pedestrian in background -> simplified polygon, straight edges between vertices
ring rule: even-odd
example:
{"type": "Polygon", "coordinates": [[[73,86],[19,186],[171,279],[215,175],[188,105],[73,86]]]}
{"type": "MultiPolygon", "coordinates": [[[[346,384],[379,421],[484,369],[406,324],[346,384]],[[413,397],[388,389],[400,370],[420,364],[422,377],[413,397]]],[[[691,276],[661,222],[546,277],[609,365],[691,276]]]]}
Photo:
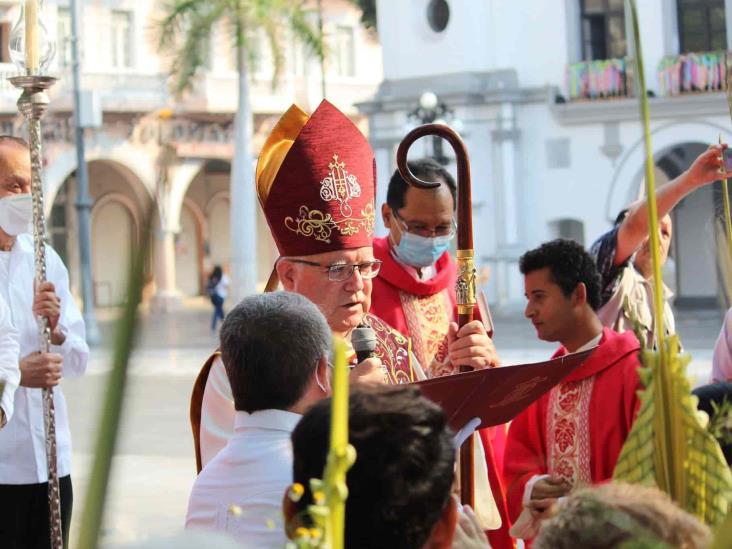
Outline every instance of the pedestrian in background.
{"type": "Polygon", "coordinates": [[[207,291],[214,308],[211,324],[211,331],[215,334],[218,320],[223,320],[225,315],[223,307],[224,302],[228,294],[229,278],[223,271],[220,265],[216,265],[208,279],[207,287],[207,291]]]}

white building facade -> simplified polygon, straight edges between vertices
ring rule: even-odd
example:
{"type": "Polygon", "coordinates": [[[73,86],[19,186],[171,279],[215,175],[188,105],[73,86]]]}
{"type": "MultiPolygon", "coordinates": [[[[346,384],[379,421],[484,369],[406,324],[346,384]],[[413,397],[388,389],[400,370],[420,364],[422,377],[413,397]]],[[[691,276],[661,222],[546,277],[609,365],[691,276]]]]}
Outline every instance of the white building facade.
{"type": "MultiPolygon", "coordinates": [[[[160,17],[157,0],[81,0],[82,88],[92,91],[101,108],[100,126],[86,131],[86,151],[92,200],[92,273],[96,306],[105,307],[123,302],[128,261],[141,238],[153,238],[152,252],[148,262],[144,299],[164,309],[174,308],[184,297],[205,294],[205,279],[215,264],[227,268],[231,254],[229,170],[233,152],[233,120],[237,105],[237,81],[234,52],[223,27],[212,34],[209,60],[190,93],[180,99],[170,96],[166,72],[169,66],[158,50],[155,23],[160,17]],[[156,204],[152,235],[143,235],[143,219],[151,204],[156,204]]],[[[51,91],[51,108],[44,120],[45,190],[49,239],[69,266],[73,288],[78,292],[80,281],[74,172],[76,168],[71,87],[70,13],[68,0],[49,0],[44,18],[50,35],[57,40],[57,55],[50,73],[60,78],[51,91]]],[[[366,120],[353,105],[372,96],[382,78],[380,47],[374,34],[361,27],[359,10],[345,0],[322,0],[323,28],[327,49],[325,85],[328,98],[365,128],[366,120]]],[[[255,162],[259,148],[281,114],[294,102],[310,113],[323,98],[320,60],[309,55],[303,45],[285,37],[285,66],[276,89],[272,88],[272,60],[263,35],[261,52],[252,68],[251,94],[254,128],[251,162],[255,162]]],[[[16,72],[7,52],[8,34],[18,15],[18,0],[0,0],[0,133],[24,135],[24,126],[15,106],[19,93],[5,79],[16,72]]],[[[257,222],[258,234],[236,237],[256,239],[259,285],[265,283],[277,254],[260,211],[257,222]]],[[[311,20],[317,21],[315,2],[311,3],[311,20]]]]}
{"type": "MultiPolygon", "coordinates": [[[[633,70],[627,58],[626,21],[622,0],[553,0],[508,2],[504,0],[378,0],[378,32],[384,54],[384,80],[372,100],[359,105],[369,117],[370,138],[376,152],[380,184],[378,201],[384,201],[388,178],[395,168],[395,151],[407,128],[417,123],[409,116],[425,91],[433,92],[450,108],[452,120],[457,120],[471,156],[474,234],[477,264],[491,274],[484,288],[492,304],[511,306],[523,303],[523,286],[517,260],[524,251],[556,236],[573,238],[588,246],[609,227],[620,210],[639,196],[644,171],[644,153],[638,103],[633,91],[633,70]]],[[[719,138],[732,143],[732,127],[725,94],[725,52],[732,48],[732,0],[639,0],[638,5],[650,102],[657,185],[678,176],[702,150],[719,138]]],[[[675,232],[672,253],[675,269],[667,274],[679,305],[716,307],[722,284],[716,260],[717,242],[715,223],[721,208],[721,186],[716,183],[689,196],[674,211],[675,232]]],[[[428,143],[424,149],[417,145],[413,156],[432,151],[428,143]]]]}

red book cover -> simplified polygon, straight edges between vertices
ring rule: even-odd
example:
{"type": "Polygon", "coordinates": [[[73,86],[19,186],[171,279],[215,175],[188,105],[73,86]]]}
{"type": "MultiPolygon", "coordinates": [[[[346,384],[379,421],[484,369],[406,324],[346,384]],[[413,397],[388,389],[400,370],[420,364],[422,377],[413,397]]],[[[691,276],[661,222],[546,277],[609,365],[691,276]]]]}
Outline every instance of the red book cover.
{"type": "Polygon", "coordinates": [[[444,376],[415,383],[426,397],[440,405],[448,416],[448,422],[453,430],[458,431],[474,418],[481,418],[480,429],[509,422],[532,403],[556,385],[585,361],[595,349],[591,349],[583,352],[571,354],[544,362],[492,368],[444,376]]]}

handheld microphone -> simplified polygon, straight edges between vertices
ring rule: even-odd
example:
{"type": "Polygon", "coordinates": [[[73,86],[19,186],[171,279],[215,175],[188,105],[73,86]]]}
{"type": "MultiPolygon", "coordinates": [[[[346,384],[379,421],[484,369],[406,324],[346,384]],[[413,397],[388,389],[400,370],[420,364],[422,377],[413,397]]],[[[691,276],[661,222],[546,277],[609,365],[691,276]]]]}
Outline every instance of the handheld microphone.
{"type": "Polygon", "coordinates": [[[374,331],[371,327],[364,324],[361,324],[352,331],[351,342],[357,358],[357,364],[369,358],[375,357],[376,343],[376,336],[374,331]]]}

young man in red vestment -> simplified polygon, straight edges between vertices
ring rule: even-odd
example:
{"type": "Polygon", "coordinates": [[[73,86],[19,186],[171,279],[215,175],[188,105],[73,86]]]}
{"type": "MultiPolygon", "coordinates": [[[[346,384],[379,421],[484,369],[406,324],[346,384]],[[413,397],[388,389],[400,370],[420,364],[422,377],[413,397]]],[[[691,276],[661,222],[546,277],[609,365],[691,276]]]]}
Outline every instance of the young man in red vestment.
{"type": "MultiPolygon", "coordinates": [[[[441,183],[437,188],[429,189],[411,187],[396,170],[389,183],[386,203],[381,206],[382,219],[389,232],[388,236],[373,239],[373,256],[381,262],[381,269],[374,279],[370,311],[388,323],[411,340],[411,350],[430,378],[457,372],[446,351],[457,330],[455,297],[456,267],[448,249],[456,233],[455,211],[456,201],[456,184],[451,174],[443,166],[431,159],[426,158],[408,162],[414,176],[426,181],[441,183]]],[[[489,478],[502,520],[502,528],[489,533],[493,547],[505,547],[511,544],[508,532],[508,518],[503,500],[500,473],[502,466],[505,432],[502,427],[486,429],[479,431],[485,452],[489,478]]]]}
{"type": "Polygon", "coordinates": [[[526,253],[520,260],[520,269],[525,278],[526,316],[533,324],[540,339],[562,344],[553,357],[597,347],[595,351],[583,364],[548,393],[528,407],[512,422],[508,436],[504,476],[510,515],[516,522],[513,532],[519,537],[532,538],[536,533],[541,519],[558,498],[567,495],[574,487],[610,480],[619,454],[639,408],[638,391],[639,344],[633,332],[618,333],[603,327],[596,312],[600,304],[600,280],[592,257],[576,242],[561,239],[552,241],[526,253]]]}

